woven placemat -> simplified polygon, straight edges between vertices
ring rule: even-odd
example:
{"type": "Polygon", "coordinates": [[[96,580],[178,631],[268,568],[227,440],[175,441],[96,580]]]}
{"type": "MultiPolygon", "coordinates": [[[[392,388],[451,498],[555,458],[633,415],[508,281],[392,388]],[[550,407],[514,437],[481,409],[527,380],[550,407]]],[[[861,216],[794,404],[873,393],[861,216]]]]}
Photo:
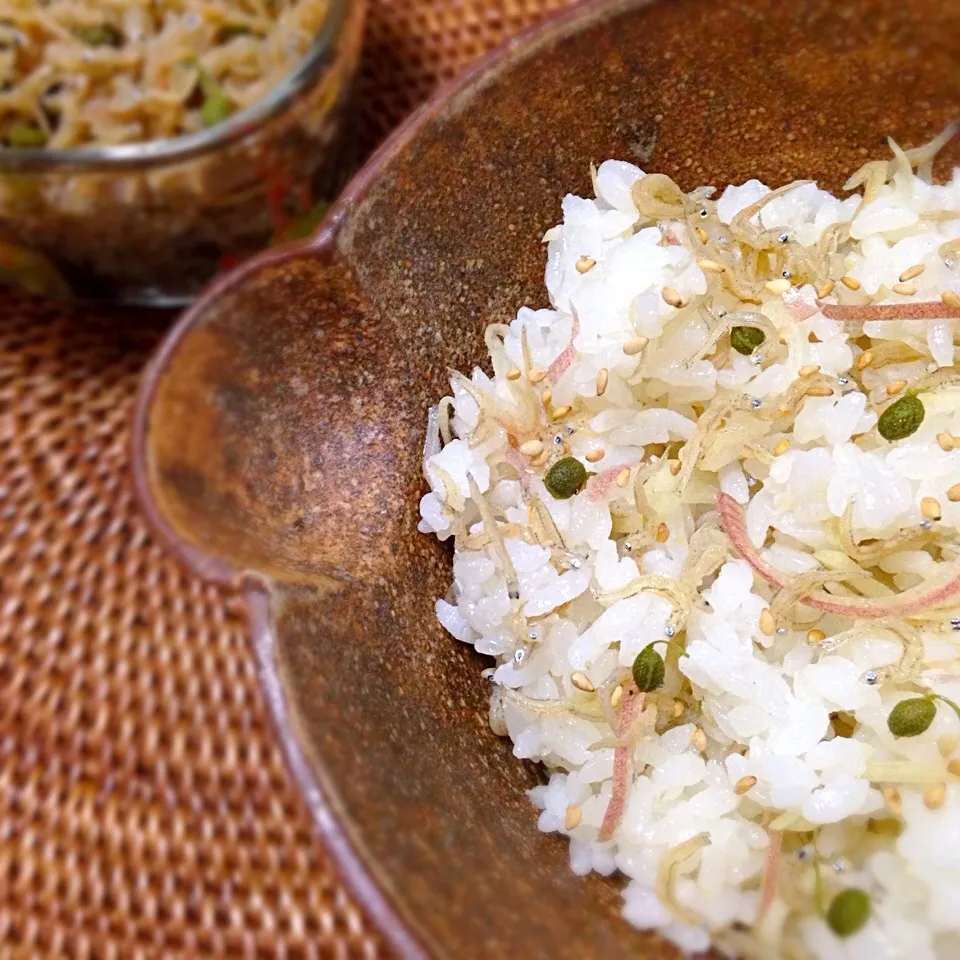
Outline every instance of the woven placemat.
{"type": "MultiPolygon", "coordinates": [[[[258,687],[238,600],[191,577],[147,534],[127,480],[129,412],[144,361],[171,319],[158,314],[62,308],[0,292],[0,957],[11,958],[284,957],[383,957],[388,951],[343,888],[316,839],[276,746],[258,687]]],[[[568,0],[372,0],[359,94],[360,150],[366,152],[432,90],[473,58],[568,0]]]]}

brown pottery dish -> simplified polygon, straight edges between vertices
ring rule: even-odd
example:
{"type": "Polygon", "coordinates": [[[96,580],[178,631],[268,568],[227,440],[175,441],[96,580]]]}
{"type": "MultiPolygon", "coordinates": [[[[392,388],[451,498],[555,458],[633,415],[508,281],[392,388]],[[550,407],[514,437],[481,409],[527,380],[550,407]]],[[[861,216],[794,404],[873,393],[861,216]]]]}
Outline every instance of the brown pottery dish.
{"type": "MultiPolygon", "coordinates": [[[[589,163],[617,157],[673,176],[683,186],[815,178],[832,191],[868,157],[885,157],[888,134],[908,147],[927,141],[960,113],[960,4],[955,0],[812,0],[792,4],[781,0],[621,0],[586,4],[509,43],[428,104],[393,136],[357,177],[312,240],[261,256],[215,284],[181,320],[149,367],[136,414],[134,459],[140,497],[155,527],[200,575],[245,589],[263,683],[290,765],[326,843],[352,888],[402,957],[663,958],[676,953],[622,921],[617,881],[571,874],[565,840],[536,830],[536,813],[524,792],[539,776],[490,731],[482,658],[444,633],[433,613],[450,580],[449,550],[417,530],[425,410],[445,392],[447,367],[466,369],[484,357],[484,325],[513,318],[519,305],[544,306],[542,232],[557,221],[562,194],[590,190],[589,163]]],[[[960,161],[956,140],[941,156],[937,173],[960,161]]]]}

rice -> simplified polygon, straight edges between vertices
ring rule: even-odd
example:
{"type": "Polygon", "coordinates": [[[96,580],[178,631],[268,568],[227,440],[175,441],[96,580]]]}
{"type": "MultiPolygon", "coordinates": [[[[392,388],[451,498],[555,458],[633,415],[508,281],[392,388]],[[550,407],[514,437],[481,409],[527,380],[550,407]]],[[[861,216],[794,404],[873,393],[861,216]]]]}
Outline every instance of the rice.
{"type": "Polygon", "coordinates": [[[954,328],[960,309],[960,168],[945,185],[931,182],[931,159],[950,132],[926,147],[866,165],[847,185],[862,190],[842,200],[805,181],[774,192],[759,181],[684,194],[669,179],[611,159],[594,171],[595,199],[565,196],[562,223],[546,232],[548,309],[520,308],[514,322],[487,330],[493,371],[452,376],[452,391],[429,416],[420,530],[455,542],[452,591],[437,603],[437,617],[451,635],[493,658],[491,726],[513,740],[515,756],[543,762],[550,781],[530,791],[541,831],[567,834],[573,872],[624,876],[623,914],[636,928],[658,931],[689,954],[714,946],[733,956],[948,959],[960,954],[960,727],[960,593],[960,396],[954,328]],[[907,736],[890,715],[899,702],[922,700],[933,721],[907,736]]]}

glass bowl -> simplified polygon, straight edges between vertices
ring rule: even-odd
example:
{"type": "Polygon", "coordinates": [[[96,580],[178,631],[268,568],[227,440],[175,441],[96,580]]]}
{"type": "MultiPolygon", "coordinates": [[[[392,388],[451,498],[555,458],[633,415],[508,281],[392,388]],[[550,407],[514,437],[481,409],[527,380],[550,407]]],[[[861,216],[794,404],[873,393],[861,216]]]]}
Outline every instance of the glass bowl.
{"type": "Polygon", "coordinates": [[[111,146],[85,146],[63,150],[0,148],[0,280],[42,295],[174,307],[189,301],[218,270],[227,268],[267,245],[308,233],[334,191],[336,171],[341,164],[346,107],[361,45],[366,0],[331,0],[327,16],[309,51],[286,77],[260,101],[208,130],[174,138],[111,146]]]}

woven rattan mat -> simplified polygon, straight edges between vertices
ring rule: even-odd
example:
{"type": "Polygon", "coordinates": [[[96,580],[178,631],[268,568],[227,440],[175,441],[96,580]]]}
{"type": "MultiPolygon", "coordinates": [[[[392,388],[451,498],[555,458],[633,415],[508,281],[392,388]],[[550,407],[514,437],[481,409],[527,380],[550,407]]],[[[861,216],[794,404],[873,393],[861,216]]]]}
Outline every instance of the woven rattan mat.
{"type": "MultiPolygon", "coordinates": [[[[312,831],[272,736],[245,638],[243,612],[235,599],[192,578],[146,533],[128,483],[128,423],[140,369],[170,318],[145,313],[68,310],[0,293],[0,957],[383,957],[388,953],[340,883],[312,831]]],[[[504,37],[525,27],[567,0],[372,0],[360,87],[360,145],[365,152],[442,81],[504,37]]]]}

